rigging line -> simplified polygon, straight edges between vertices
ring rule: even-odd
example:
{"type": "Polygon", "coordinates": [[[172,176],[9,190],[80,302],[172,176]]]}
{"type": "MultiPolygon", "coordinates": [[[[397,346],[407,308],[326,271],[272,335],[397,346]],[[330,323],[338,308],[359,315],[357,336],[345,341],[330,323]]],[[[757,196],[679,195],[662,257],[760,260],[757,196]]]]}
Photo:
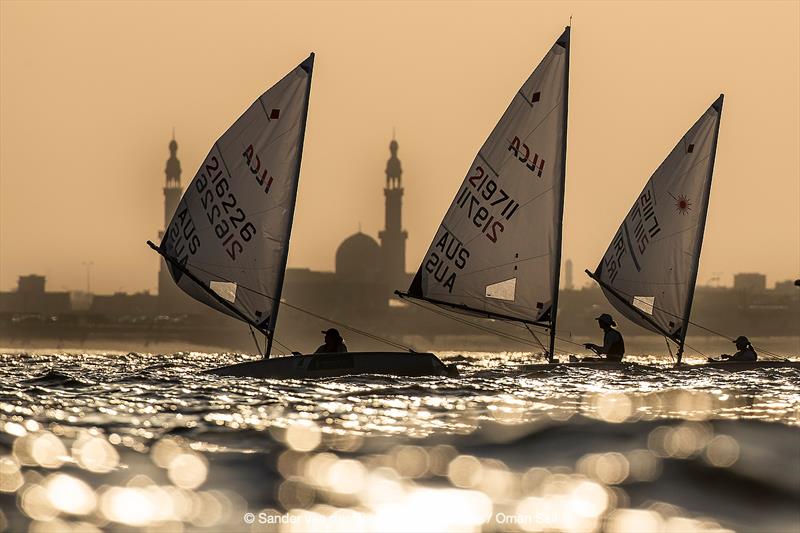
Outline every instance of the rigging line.
{"type": "MultiPolygon", "coordinates": [[[[727,335],[702,325],[691,320],[687,320],[686,322],[696,327],[720,337],[730,341],[734,341],[733,337],[727,335]]],[[[766,350],[759,347],[758,351],[776,358],[780,360],[786,359],[786,357],[766,350]]],[[[672,317],[684,320],[681,316],[654,305],[652,307],[672,317]]],[[[618,288],[614,287],[614,290],[627,297],[635,298],[635,297],[618,288]]],[[[691,348],[699,354],[706,356],[701,351],[691,348]]],[[[754,350],[756,348],[753,344],[754,350]]]]}
{"type": "MultiPolygon", "coordinates": [[[[686,322],[719,336],[728,340],[732,340],[732,338],[728,336],[696,323],[688,319],[686,322]]],[[[652,308],[660,311],[672,317],[684,320],[681,316],[660,307],[653,304],[652,308]]],[[[612,287],[614,291],[624,296],[636,299],[637,297],[617,287],[612,287]]],[[[594,278],[598,285],[601,285],[598,279],[594,278]]],[[[593,272],[590,277],[594,276],[593,272]]],[[[600,288],[604,288],[602,284],[600,288]]]]}
{"type": "MultiPolygon", "coordinates": [[[[315,318],[326,321],[374,340],[379,341],[399,349],[414,352],[412,348],[379,336],[320,315],[291,304],[285,301],[281,301],[281,305],[285,306],[303,313],[305,313],[315,318]]],[[[244,285],[236,284],[241,288],[268,299],[274,301],[274,297],[244,285]]],[[[209,275],[218,277],[227,282],[236,283],[231,280],[227,279],[223,276],[205,270],[193,264],[190,265],[194,268],[209,275]]]]}
{"type": "MultiPolygon", "coordinates": [[[[667,346],[670,357],[673,362],[675,362],[675,360],[671,350],[671,346],[667,337],[664,337],[665,342],[667,346]]],[[[685,341],[684,344],[685,346],[685,341]]]]}
{"type": "Polygon", "coordinates": [[[341,322],[336,321],[327,317],[322,316],[288,303],[282,300],[281,305],[289,307],[291,309],[307,314],[313,317],[336,325],[348,330],[366,337],[406,351],[413,352],[412,348],[386,338],[359,329],[341,322]]]}
{"type": "MultiPolygon", "coordinates": [[[[526,339],[507,333],[483,326],[462,318],[456,316],[435,305],[431,306],[424,305],[415,299],[404,299],[428,311],[496,336],[517,342],[529,346],[535,347],[535,345],[526,339]]],[[[511,320],[497,318],[496,320],[521,329],[527,328],[527,324],[523,323],[519,323],[511,320]]],[[[572,341],[563,337],[555,336],[556,339],[564,343],[570,344],[578,347],[585,348],[583,344],[572,341]]],[[[569,351],[561,349],[554,349],[555,354],[568,355],[573,355],[569,351]]],[[[644,357],[644,354],[626,352],[626,355],[636,357],[644,357]]],[[[689,346],[693,350],[700,352],[689,346]]],[[[546,348],[543,349],[546,353],[546,348]]]]}
{"type": "MultiPolygon", "coordinates": [[[[442,309],[431,306],[426,306],[413,299],[406,300],[421,308],[449,319],[493,335],[520,343],[527,346],[535,347],[537,346],[527,339],[523,338],[485,326],[480,325],[463,318],[455,316],[442,309]]],[[[496,319],[502,322],[507,322],[502,319],[496,319]]],[[[568,352],[562,352],[565,354],[568,352]]]]}
{"type": "MultiPolygon", "coordinates": [[[[686,323],[690,324],[727,340],[733,341],[731,337],[696,323],[690,320],[685,320],[686,323]]],[[[615,293],[618,291],[624,296],[635,298],[630,295],[625,293],[616,288],[606,289],[602,287],[622,301],[626,301],[621,296],[615,293]]],[[[785,357],[766,350],[761,350],[762,352],[780,360],[785,360],[785,357]]],[[[668,315],[678,318],[683,321],[684,319],[670,312],[653,305],[653,308],[661,311],[668,315]]],[[[684,335],[684,345],[689,347],[694,351],[706,357],[706,354],[686,344],[684,335]]],[[[642,312],[638,311],[641,317],[647,320],[645,316],[642,312]]],[[[592,276],[598,283],[602,286],[601,282],[592,276]]],[[[662,330],[662,334],[666,338],[668,337],[662,330]]],[[[652,324],[658,326],[653,320],[652,324]]],[[[755,346],[751,345],[755,351],[755,346]]],[[[658,329],[662,329],[659,326],[658,329]]]]}
{"type": "Polygon", "coordinates": [[[426,306],[412,299],[406,299],[411,303],[428,311],[472,327],[476,329],[508,339],[517,341],[528,346],[536,346],[529,341],[530,340],[518,337],[483,326],[445,312],[443,309],[439,309],[432,307],[426,306]]]}
{"type": "Polygon", "coordinates": [[[259,354],[263,359],[263,354],[252,327],[249,323],[248,327],[259,354]]]}
{"type": "Polygon", "coordinates": [[[283,348],[289,354],[293,353],[293,351],[286,345],[282,343],[277,339],[276,339],[273,334],[273,342],[283,348]]]}
{"type": "Polygon", "coordinates": [[[542,349],[544,354],[547,354],[548,350],[546,349],[544,345],[533,330],[526,324],[525,325],[526,329],[530,332],[534,339],[535,339],[542,349]]]}
{"type": "MultiPolygon", "coordinates": [[[[498,318],[496,320],[503,322],[511,326],[523,329],[528,328],[527,323],[522,323],[510,320],[498,318]]],[[[584,344],[576,342],[566,338],[555,335],[554,338],[562,342],[573,345],[578,347],[585,348],[584,344]]],[[[639,353],[632,353],[626,351],[626,355],[637,357],[643,357],[646,355],[639,353]]],[[[567,350],[555,350],[555,352],[559,352],[565,355],[572,355],[567,350]]],[[[565,331],[571,335],[570,330],[555,330],[556,332],[561,331],[565,331]]],[[[545,329],[553,329],[543,326],[539,326],[545,329]]]]}
{"type": "Polygon", "coordinates": [[[689,348],[695,352],[706,358],[708,357],[706,354],[695,348],[690,345],[686,344],[684,340],[684,346],[689,348]]]}
{"type": "MultiPolygon", "coordinates": [[[[521,329],[527,329],[529,323],[525,322],[517,321],[498,317],[493,319],[521,329]]],[[[562,337],[555,336],[555,338],[563,342],[577,346],[583,347],[584,345],[562,337]]],[[[544,325],[532,324],[547,330],[552,330],[553,328],[544,325]]],[[[557,332],[562,331],[567,331],[567,333],[571,335],[571,333],[567,330],[553,330],[557,332]]],[[[555,350],[560,351],[565,354],[568,354],[569,352],[562,350],[555,350]]]]}
{"type": "MultiPolygon", "coordinates": [[[[571,344],[575,346],[584,347],[584,344],[573,341],[564,337],[560,337],[556,335],[555,338],[565,343],[571,344]]],[[[510,325],[521,328],[526,327],[522,324],[518,324],[511,321],[505,321],[510,325]]],[[[554,330],[557,332],[561,331],[565,331],[571,335],[571,332],[568,330],[554,330]]],[[[565,354],[570,353],[564,350],[559,350],[565,354]]],[[[551,328],[544,328],[547,329],[553,329],[551,328]]]]}

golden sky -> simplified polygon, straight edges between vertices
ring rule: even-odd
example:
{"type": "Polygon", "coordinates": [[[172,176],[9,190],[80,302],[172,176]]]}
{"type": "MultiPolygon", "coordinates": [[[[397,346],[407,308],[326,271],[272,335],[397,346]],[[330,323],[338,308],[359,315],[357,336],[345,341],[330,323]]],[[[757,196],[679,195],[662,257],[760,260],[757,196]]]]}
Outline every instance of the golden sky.
{"type": "Polygon", "coordinates": [[[93,261],[92,288],[95,292],[156,290],[158,258],[144,243],[162,229],[164,168],[174,125],[186,185],[214,141],[257,96],[314,51],[317,55],[289,265],[332,271],[336,245],[359,228],[376,237],[383,224],[384,168],[394,127],[404,171],[404,226],[408,231],[407,270],[415,271],[475,154],[518,89],[573,16],[569,129],[563,258],[574,260],[576,283],[584,283],[583,268],[594,268],[644,183],[681,136],[722,91],[726,94],[710,207],[698,283],[720,276],[728,284],[734,272],[761,271],[772,281],[800,277],[800,2],[332,2],[0,2],[0,289],[12,290],[20,273],[46,274],[50,290],[84,288],[84,262],[93,261]]]}

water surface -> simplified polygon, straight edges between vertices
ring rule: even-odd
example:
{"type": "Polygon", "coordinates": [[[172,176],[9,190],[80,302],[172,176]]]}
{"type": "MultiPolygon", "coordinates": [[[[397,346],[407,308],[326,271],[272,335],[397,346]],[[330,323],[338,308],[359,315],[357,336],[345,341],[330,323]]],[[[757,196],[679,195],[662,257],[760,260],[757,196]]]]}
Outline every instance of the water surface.
{"type": "Polygon", "coordinates": [[[245,360],[253,356],[207,352],[147,353],[6,350],[0,357],[0,494],[3,522],[13,530],[78,530],[134,528],[213,531],[417,530],[422,531],[585,531],[798,530],[800,494],[800,373],[794,370],[667,372],[663,355],[633,358],[651,366],[631,373],[574,369],[526,376],[517,367],[535,358],[523,353],[439,354],[445,362],[458,362],[462,377],[401,378],[376,376],[284,381],[220,377],[203,374],[202,370],[245,360]]]}

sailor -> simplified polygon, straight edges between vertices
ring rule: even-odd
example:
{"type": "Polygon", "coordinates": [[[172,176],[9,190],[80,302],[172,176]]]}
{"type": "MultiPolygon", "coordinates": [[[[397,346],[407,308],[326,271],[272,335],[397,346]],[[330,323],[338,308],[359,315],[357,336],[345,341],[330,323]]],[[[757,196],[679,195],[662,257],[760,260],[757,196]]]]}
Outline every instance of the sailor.
{"type": "MultiPolygon", "coordinates": [[[[723,354],[719,358],[728,362],[753,362],[757,361],[757,354],[749,340],[746,336],[739,336],[733,341],[738,351],[733,355],[723,354]]],[[[714,361],[713,359],[709,359],[709,361],[714,361]]]]}
{"type": "Polygon", "coordinates": [[[617,362],[621,361],[624,355],[625,349],[623,337],[619,331],[613,328],[617,325],[610,314],[604,313],[596,318],[600,327],[604,333],[603,345],[599,346],[595,344],[589,343],[584,344],[585,348],[593,350],[597,355],[605,355],[605,358],[584,358],[583,361],[600,361],[605,360],[617,362]]]}
{"type": "Polygon", "coordinates": [[[325,336],[325,343],[318,347],[315,353],[340,353],[348,351],[338,330],[334,328],[329,328],[331,329],[321,331],[325,336]]]}

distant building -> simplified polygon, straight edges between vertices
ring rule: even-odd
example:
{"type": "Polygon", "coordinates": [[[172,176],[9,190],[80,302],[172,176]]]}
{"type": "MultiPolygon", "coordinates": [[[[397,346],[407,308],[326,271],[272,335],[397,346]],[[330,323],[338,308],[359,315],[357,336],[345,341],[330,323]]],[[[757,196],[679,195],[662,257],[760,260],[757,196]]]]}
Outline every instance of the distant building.
{"type": "Polygon", "coordinates": [[[766,275],[759,273],[739,273],[734,275],[734,289],[749,292],[758,292],[766,290],[766,275]]]}
{"type": "Polygon", "coordinates": [[[799,289],[800,285],[799,280],[792,280],[787,280],[776,282],[774,287],[775,291],[781,293],[796,294],[800,293],[799,289]]]}
{"type": "Polygon", "coordinates": [[[155,296],[145,292],[130,294],[119,292],[109,295],[94,295],[90,309],[90,313],[109,316],[132,315],[156,315],[161,301],[155,296]]]}
{"type": "Polygon", "coordinates": [[[46,277],[37,275],[19,276],[17,291],[0,293],[0,311],[24,314],[54,314],[67,313],[71,311],[70,298],[70,292],[45,292],[46,277]]]}
{"type": "Polygon", "coordinates": [[[571,259],[567,259],[565,263],[565,277],[564,290],[574,290],[573,279],[573,264],[571,259]]]}

